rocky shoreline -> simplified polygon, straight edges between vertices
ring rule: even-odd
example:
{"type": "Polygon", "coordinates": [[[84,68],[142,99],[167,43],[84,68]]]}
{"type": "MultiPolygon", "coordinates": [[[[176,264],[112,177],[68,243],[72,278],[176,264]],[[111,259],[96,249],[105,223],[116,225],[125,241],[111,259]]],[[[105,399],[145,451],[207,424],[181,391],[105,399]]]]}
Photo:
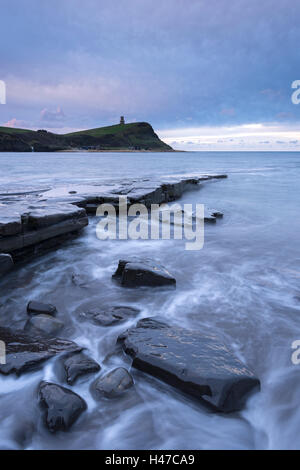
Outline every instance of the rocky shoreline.
{"type": "MultiPolygon", "coordinates": [[[[107,202],[117,206],[121,195],[126,195],[129,204],[140,202],[147,206],[175,201],[188,189],[192,189],[211,179],[226,178],[226,175],[199,175],[190,177],[166,178],[162,181],[131,180],[103,185],[77,186],[27,191],[17,195],[9,192],[0,195],[0,275],[4,276],[15,264],[54,249],[70,237],[77,236],[88,223],[88,215],[94,215],[98,205],[107,202]]],[[[143,318],[133,327],[119,335],[116,346],[121,347],[132,363],[132,367],[158,379],[216,412],[231,413],[242,409],[249,394],[259,389],[260,383],[251,370],[241,362],[220,338],[197,331],[171,326],[162,317],[143,318]]],[[[134,377],[130,368],[118,367],[102,373],[102,366],[90,356],[89,351],[72,341],[59,337],[64,325],[55,306],[45,304],[39,299],[34,299],[27,305],[27,321],[24,330],[14,330],[0,325],[0,339],[6,345],[6,364],[0,363],[0,374],[18,376],[42,368],[47,361],[56,357],[57,367],[60,371],[58,380],[66,384],[68,388],[53,382],[43,381],[38,386],[37,401],[40,405],[45,425],[50,432],[67,431],[88,408],[87,402],[70,388],[80,379],[91,380],[90,393],[96,401],[115,399],[135,388],[134,377]]],[[[120,259],[113,278],[125,289],[171,289],[176,287],[176,279],[165,267],[150,259],[136,258],[120,259]]],[[[138,316],[139,310],[129,305],[110,305],[80,312],[79,319],[107,328],[138,316]]],[[[222,215],[218,210],[207,215],[208,223],[222,215]]]]}
{"type": "Polygon", "coordinates": [[[0,277],[12,268],[14,263],[32,258],[55,248],[65,241],[77,235],[88,223],[88,215],[95,215],[98,205],[108,203],[118,206],[120,196],[126,196],[129,204],[140,202],[148,207],[152,204],[160,204],[174,201],[180,198],[185,191],[211,179],[226,178],[226,175],[202,175],[194,177],[167,178],[162,181],[138,180],[128,180],[119,184],[113,183],[102,185],[77,186],[40,190],[32,187],[18,193],[11,191],[0,194],[0,277]]]}

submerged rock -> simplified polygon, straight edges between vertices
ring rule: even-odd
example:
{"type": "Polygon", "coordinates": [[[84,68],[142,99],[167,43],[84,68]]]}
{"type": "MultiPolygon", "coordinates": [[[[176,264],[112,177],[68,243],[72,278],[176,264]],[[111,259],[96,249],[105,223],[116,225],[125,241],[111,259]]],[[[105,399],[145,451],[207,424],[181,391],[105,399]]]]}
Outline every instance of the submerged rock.
{"type": "Polygon", "coordinates": [[[66,358],[63,362],[64,369],[66,374],[66,379],[68,384],[73,385],[78,378],[85,375],[98,372],[101,368],[99,364],[94,360],[83,353],[76,353],[66,358]]]}
{"type": "Polygon", "coordinates": [[[111,371],[107,374],[95,380],[91,386],[91,390],[93,394],[96,399],[100,399],[104,397],[109,398],[113,398],[117,397],[121,395],[134,385],[132,375],[124,368],[120,367],[111,371]]]}
{"type": "Polygon", "coordinates": [[[111,326],[125,321],[134,316],[137,316],[140,312],[140,310],[132,307],[124,306],[109,306],[102,308],[90,308],[83,312],[81,312],[79,316],[81,320],[90,320],[95,324],[101,326],[111,326]]]}
{"type": "Polygon", "coordinates": [[[154,318],[148,318],[140,321],[135,328],[130,329],[124,334],[119,337],[124,349],[133,359],[133,366],[138,369],[160,379],[178,389],[210,405],[218,411],[231,412],[239,410],[244,406],[246,399],[250,392],[259,387],[260,383],[251,370],[246,367],[216,336],[204,334],[198,331],[188,330],[183,328],[170,326],[165,323],[154,318]]]}
{"type": "Polygon", "coordinates": [[[6,364],[0,364],[0,373],[6,375],[14,373],[20,375],[26,372],[40,368],[46,360],[65,351],[72,352],[83,350],[75,342],[62,339],[48,339],[30,335],[22,331],[14,331],[8,328],[0,327],[0,340],[4,342],[6,351],[6,364]]]}
{"type": "Polygon", "coordinates": [[[176,286],[176,279],[162,266],[149,259],[143,259],[133,258],[129,260],[120,260],[118,267],[113,277],[120,280],[122,286],[128,287],[149,286],[153,287],[162,286],[176,286]]]}
{"type": "Polygon", "coordinates": [[[50,304],[46,304],[41,302],[35,301],[30,301],[27,306],[27,313],[31,315],[45,314],[50,315],[54,315],[58,312],[55,306],[50,304]]]}
{"type": "Polygon", "coordinates": [[[53,383],[42,382],[39,387],[39,400],[41,405],[45,410],[45,422],[48,428],[52,433],[60,430],[67,431],[87,408],[87,404],[79,395],[68,389],[53,383]]]}
{"type": "Polygon", "coordinates": [[[89,287],[90,285],[90,280],[85,276],[81,274],[75,273],[73,273],[72,276],[72,282],[75,286],[82,287],[89,287]]]}
{"type": "Polygon", "coordinates": [[[30,318],[27,322],[25,326],[25,330],[30,333],[35,334],[50,336],[54,336],[60,332],[64,327],[64,323],[50,315],[44,314],[38,314],[40,315],[35,315],[30,318]]]}

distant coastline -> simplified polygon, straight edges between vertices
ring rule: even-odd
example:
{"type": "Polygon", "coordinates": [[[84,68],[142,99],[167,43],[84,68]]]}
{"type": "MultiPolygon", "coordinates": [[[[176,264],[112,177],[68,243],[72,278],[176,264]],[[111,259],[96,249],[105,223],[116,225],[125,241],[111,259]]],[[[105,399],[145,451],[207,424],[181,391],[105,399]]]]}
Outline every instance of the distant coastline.
{"type": "Polygon", "coordinates": [[[85,130],[73,133],[65,134],[55,134],[45,130],[34,131],[25,129],[19,129],[4,127],[0,127],[0,152],[77,152],[81,151],[98,152],[174,152],[173,148],[161,140],[154,131],[151,125],[146,122],[130,123],[126,124],[122,123],[116,125],[85,130]]]}

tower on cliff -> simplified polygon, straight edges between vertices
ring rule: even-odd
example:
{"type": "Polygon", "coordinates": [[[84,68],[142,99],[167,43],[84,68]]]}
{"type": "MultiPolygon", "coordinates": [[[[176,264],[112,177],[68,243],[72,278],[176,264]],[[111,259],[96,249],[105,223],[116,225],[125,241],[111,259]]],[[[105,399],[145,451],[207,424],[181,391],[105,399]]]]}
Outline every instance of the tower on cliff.
{"type": "Polygon", "coordinates": [[[124,116],[121,116],[120,119],[120,124],[123,125],[125,124],[125,120],[124,116]]]}

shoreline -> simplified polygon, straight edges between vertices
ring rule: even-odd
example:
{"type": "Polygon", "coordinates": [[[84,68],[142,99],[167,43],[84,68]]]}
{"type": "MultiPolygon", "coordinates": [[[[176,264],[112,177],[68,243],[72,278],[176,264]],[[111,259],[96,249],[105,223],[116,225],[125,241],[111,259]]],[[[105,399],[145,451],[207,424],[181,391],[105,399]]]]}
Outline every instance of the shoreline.
{"type": "Polygon", "coordinates": [[[119,197],[126,195],[129,205],[136,203],[141,203],[148,207],[152,204],[159,204],[172,202],[180,198],[185,191],[202,183],[214,179],[228,178],[225,174],[199,175],[192,177],[167,177],[156,181],[144,180],[132,180],[98,186],[94,183],[90,185],[73,185],[71,190],[70,186],[42,190],[38,188],[26,188],[26,191],[19,191],[17,202],[15,191],[3,193],[0,197],[0,203],[2,207],[0,218],[0,261],[0,276],[9,271],[15,263],[41,254],[59,245],[73,236],[78,234],[89,222],[88,215],[95,215],[99,204],[108,203],[118,206],[119,197]],[[6,257],[10,256],[10,263],[6,257]]]}

